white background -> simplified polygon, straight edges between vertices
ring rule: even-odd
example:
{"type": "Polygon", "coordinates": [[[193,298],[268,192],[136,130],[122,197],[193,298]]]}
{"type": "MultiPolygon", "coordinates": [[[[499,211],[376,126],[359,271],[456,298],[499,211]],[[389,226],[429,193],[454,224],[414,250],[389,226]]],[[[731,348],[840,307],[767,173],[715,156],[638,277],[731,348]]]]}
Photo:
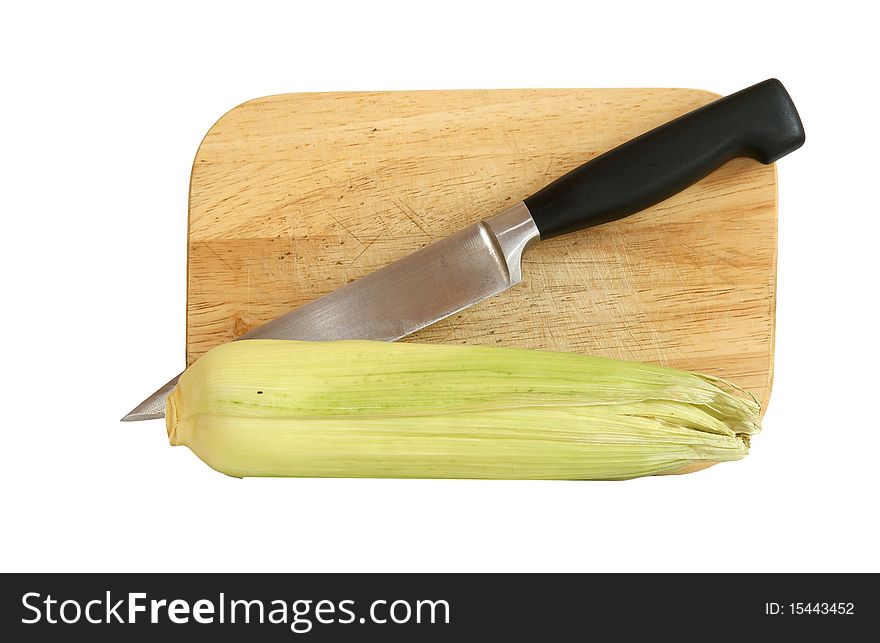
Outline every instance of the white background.
{"type": "Polygon", "coordinates": [[[876,300],[880,235],[878,212],[876,22],[861,10],[871,3],[749,2],[714,3],[432,2],[245,2],[103,3],[7,3],[0,17],[2,213],[2,405],[0,570],[460,571],[471,570],[878,570],[877,466],[880,455],[876,300]],[[247,99],[274,93],[332,90],[553,87],[697,87],[727,94],[773,75],[786,83],[808,130],[806,147],[779,162],[780,212],[776,378],[765,426],[747,459],[696,474],[619,483],[262,479],[237,480],[213,472],[185,448],[169,449],[162,422],[119,424],[118,417],[183,366],[186,208],[190,166],[201,137],[222,113],[247,99]]]}

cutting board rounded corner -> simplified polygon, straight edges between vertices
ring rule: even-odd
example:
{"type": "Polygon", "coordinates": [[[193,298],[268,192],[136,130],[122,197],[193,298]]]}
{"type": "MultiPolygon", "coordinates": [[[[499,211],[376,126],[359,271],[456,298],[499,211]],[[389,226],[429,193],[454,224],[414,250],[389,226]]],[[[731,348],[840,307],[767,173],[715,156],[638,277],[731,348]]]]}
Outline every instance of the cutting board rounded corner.
{"type": "Polygon", "coordinates": [[[292,96],[297,94],[281,94],[277,95],[270,95],[251,98],[241,102],[223,112],[206,131],[196,151],[196,158],[198,158],[200,149],[207,139],[220,127],[224,125],[226,120],[232,115],[238,112],[246,109],[253,104],[272,98],[274,96],[292,96]]]}

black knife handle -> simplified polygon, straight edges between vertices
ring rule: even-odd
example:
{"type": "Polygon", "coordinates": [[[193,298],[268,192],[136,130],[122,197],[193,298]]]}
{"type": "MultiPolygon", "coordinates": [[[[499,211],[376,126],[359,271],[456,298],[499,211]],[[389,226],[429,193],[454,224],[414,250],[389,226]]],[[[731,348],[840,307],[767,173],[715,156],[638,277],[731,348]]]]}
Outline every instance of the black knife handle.
{"type": "Polygon", "coordinates": [[[800,147],[805,142],[805,134],[800,118],[788,93],[778,80],[770,79],[738,92],[717,100],[643,134],[599,156],[571,171],[525,200],[527,206],[543,239],[619,219],[648,208],[687,188],[735,157],[750,157],[768,165],[800,147]]]}

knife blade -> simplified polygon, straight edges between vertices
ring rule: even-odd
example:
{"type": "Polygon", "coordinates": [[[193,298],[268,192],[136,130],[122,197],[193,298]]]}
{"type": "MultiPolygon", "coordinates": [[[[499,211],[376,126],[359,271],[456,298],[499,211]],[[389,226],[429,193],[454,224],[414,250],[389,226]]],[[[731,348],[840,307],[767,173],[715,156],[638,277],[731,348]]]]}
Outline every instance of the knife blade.
{"type": "MultiPolygon", "coordinates": [[[[405,336],[521,282],[520,258],[523,250],[539,234],[524,204],[520,202],[497,216],[470,226],[302,306],[251,331],[236,339],[294,339],[318,341],[341,339],[368,339],[392,341],[405,336]]],[[[179,374],[121,419],[126,422],[164,417],[165,401],[176,383],[179,374]]]]}
{"type": "MultiPolygon", "coordinates": [[[[647,132],[583,164],[507,210],[479,222],[250,331],[237,339],[298,339],[303,340],[368,339],[394,341],[522,282],[521,257],[532,242],[619,219],[647,208],[689,187],[734,157],[750,157],[769,165],[804,144],[804,128],[789,94],[778,80],[771,79],[717,100],[647,132]]],[[[180,376],[176,376],[121,419],[131,421],[164,417],[166,399],[180,376]]]]}

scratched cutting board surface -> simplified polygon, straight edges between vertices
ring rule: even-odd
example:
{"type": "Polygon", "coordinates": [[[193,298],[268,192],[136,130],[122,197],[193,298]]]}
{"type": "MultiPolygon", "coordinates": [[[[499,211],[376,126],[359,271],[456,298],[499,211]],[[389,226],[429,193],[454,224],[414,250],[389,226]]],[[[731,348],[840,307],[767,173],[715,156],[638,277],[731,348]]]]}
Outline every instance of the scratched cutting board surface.
{"type": "MultiPolygon", "coordinates": [[[[229,111],[211,128],[198,150],[191,178],[188,248],[187,364],[221,343],[520,200],[567,171],[621,142],[716,98],[715,93],[684,89],[584,89],[292,94],[255,99],[229,111]]],[[[773,359],[776,253],[776,169],[750,160],[735,160],[684,192],[651,209],[624,220],[536,244],[525,254],[523,284],[410,336],[407,341],[480,344],[547,349],[653,362],[722,376],[751,391],[764,404],[769,397],[773,359]]]]}

